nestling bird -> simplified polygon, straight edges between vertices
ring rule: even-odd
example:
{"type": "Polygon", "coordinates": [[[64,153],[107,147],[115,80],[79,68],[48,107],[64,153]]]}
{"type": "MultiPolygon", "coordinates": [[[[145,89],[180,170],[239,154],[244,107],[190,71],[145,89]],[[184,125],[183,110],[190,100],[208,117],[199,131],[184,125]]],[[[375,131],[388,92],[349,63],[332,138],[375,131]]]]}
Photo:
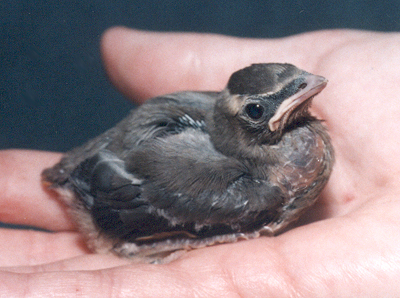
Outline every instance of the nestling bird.
{"type": "Polygon", "coordinates": [[[263,235],[273,235],[298,217],[308,207],[314,203],[329,178],[334,160],[334,154],[328,133],[320,121],[309,113],[310,101],[328,84],[326,79],[301,70],[290,64],[267,63],[251,65],[232,74],[225,89],[220,92],[181,92],[153,98],[133,111],[117,125],[86,144],[65,154],[59,163],[43,172],[42,176],[45,184],[59,192],[92,249],[98,252],[113,252],[120,256],[134,257],[151,262],[167,262],[178,252],[215,244],[253,238],[263,235]]]}

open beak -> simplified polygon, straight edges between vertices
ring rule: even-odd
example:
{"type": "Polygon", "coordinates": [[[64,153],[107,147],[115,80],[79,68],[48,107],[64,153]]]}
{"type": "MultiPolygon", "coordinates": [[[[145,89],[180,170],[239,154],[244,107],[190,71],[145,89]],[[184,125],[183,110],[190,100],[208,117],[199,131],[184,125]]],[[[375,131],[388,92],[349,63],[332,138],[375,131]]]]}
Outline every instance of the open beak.
{"type": "Polygon", "coordinates": [[[293,95],[284,100],[277,110],[275,114],[268,123],[269,128],[272,132],[284,126],[294,111],[298,110],[299,107],[307,107],[314,96],[320,92],[326,87],[328,80],[321,76],[314,75],[307,73],[305,76],[305,82],[306,86],[293,95]]]}

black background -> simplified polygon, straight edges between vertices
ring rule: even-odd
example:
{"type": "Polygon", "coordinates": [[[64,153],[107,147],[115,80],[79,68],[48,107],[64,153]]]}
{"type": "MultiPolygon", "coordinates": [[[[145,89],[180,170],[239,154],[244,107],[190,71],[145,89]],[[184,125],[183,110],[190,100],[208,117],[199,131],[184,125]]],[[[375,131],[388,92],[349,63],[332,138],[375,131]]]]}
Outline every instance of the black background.
{"type": "Polygon", "coordinates": [[[92,0],[66,1],[52,1],[38,0],[34,1],[0,0],[0,7],[0,71],[0,149],[11,148],[25,148],[58,151],[65,151],[104,131],[125,116],[132,105],[119,94],[107,80],[102,68],[99,50],[99,42],[102,32],[111,26],[120,25],[142,29],[164,31],[210,32],[245,37],[280,37],[307,31],[331,28],[345,28],[387,31],[398,31],[400,27],[400,1],[351,1],[347,0],[327,1],[243,1],[234,0],[188,1],[155,0],[139,1],[96,1],[92,0]]]}

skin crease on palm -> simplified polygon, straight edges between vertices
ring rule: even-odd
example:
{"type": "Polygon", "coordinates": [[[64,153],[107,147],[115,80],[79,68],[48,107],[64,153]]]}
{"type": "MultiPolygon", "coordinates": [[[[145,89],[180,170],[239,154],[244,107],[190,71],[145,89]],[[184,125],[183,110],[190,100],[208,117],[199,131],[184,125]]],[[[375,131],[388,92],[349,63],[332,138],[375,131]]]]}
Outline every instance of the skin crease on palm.
{"type": "Polygon", "coordinates": [[[0,152],[0,221],[38,226],[56,232],[52,233],[18,230],[0,229],[0,296],[86,295],[93,297],[127,296],[144,297],[393,297],[400,293],[398,278],[400,274],[400,159],[400,102],[399,98],[400,84],[400,35],[396,33],[378,33],[342,30],[313,32],[280,39],[243,39],[204,34],[152,33],[115,27],[104,34],[102,50],[106,69],[112,82],[127,96],[142,101],[150,97],[180,90],[218,90],[223,89],[231,72],[256,62],[287,62],[329,79],[328,87],[314,100],[312,112],[319,117],[326,120],[336,152],[336,163],[330,180],[316,205],[309,210],[292,229],[276,237],[268,237],[194,250],[183,255],[180,259],[165,265],[133,264],[129,261],[108,255],[90,254],[54,193],[44,190],[40,183],[40,171],[58,161],[60,154],[32,151],[9,150],[0,152]]]}

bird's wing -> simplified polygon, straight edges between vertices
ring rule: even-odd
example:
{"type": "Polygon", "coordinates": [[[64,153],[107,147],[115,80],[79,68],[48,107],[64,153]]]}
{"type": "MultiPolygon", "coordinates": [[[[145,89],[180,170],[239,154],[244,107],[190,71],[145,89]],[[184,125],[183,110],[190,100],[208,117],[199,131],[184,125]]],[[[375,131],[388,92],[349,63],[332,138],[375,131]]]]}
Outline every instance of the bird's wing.
{"type": "Polygon", "coordinates": [[[107,149],[102,150],[92,157],[81,163],[71,174],[70,181],[75,192],[85,205],[86,212],[90,212],[94,222],[102,232],[111,237],[138,243],[157,241],[172,237],[181,238],[206,238],[218,235],[254,231],[276,218],[282,200],[280,191],[265,181],[254,180],[247,173],[247,169],[239,162],[223,155],[214,149],[207,134],[197,129],[190,128],[182,132],[148,142],[134,150],[123,160],[107,149]]]}
{"type": "MultiPolygon", "coordinates": [[[[69,177],[70,189],[72,189],[99,229],[106,235],[129,241],[140,241],[145,242],[156,237],[162,239],[172,234],[176,237],[205,237],[216,233],[221,234],[232,233],[233,229],[228,225],[220,224],[211,226],[201,231],[195,229],[200,216],[204,218],[210,217],[205,213],[212,213],[211,200],[215,200],[214,208],[225,213],[224,208],[243,208],[243,202],[240,207],[232,204],[223,204],[215,198],[225,192],[228,185],[243,175],[243,171],[236,165],[219,153],[212,149],[206,134],[195,129],[189,129],[184,132],[148,142],[136,149],[123,161],[112,152],[106,149],[101,150],[96,154],[78,165],[69,177]]],[[[234,213],[235,209],[228,212],[234,213]]]]}
{"type": "Polygon", "coordinates": [[[148,200],[154,210],[175,225],[184,225],[195,222],[199,228],[199,234],[203,226],[211,227],[223,223],[237,230],[251,229],[250,224],[263,224],[272,220],[280,208],[283,201],[280,190],[272,186],[269,181],[254,179],[245,165],[236,159],[225,156],[216,150],[210,141],[208,134],[198,130],[188,129],[179,134],[156,140],[141,147],[132,153],[127,160],[126,167],[129,172],[133,172],[146,179],[143,185],[142,196],[148,200]]]}

